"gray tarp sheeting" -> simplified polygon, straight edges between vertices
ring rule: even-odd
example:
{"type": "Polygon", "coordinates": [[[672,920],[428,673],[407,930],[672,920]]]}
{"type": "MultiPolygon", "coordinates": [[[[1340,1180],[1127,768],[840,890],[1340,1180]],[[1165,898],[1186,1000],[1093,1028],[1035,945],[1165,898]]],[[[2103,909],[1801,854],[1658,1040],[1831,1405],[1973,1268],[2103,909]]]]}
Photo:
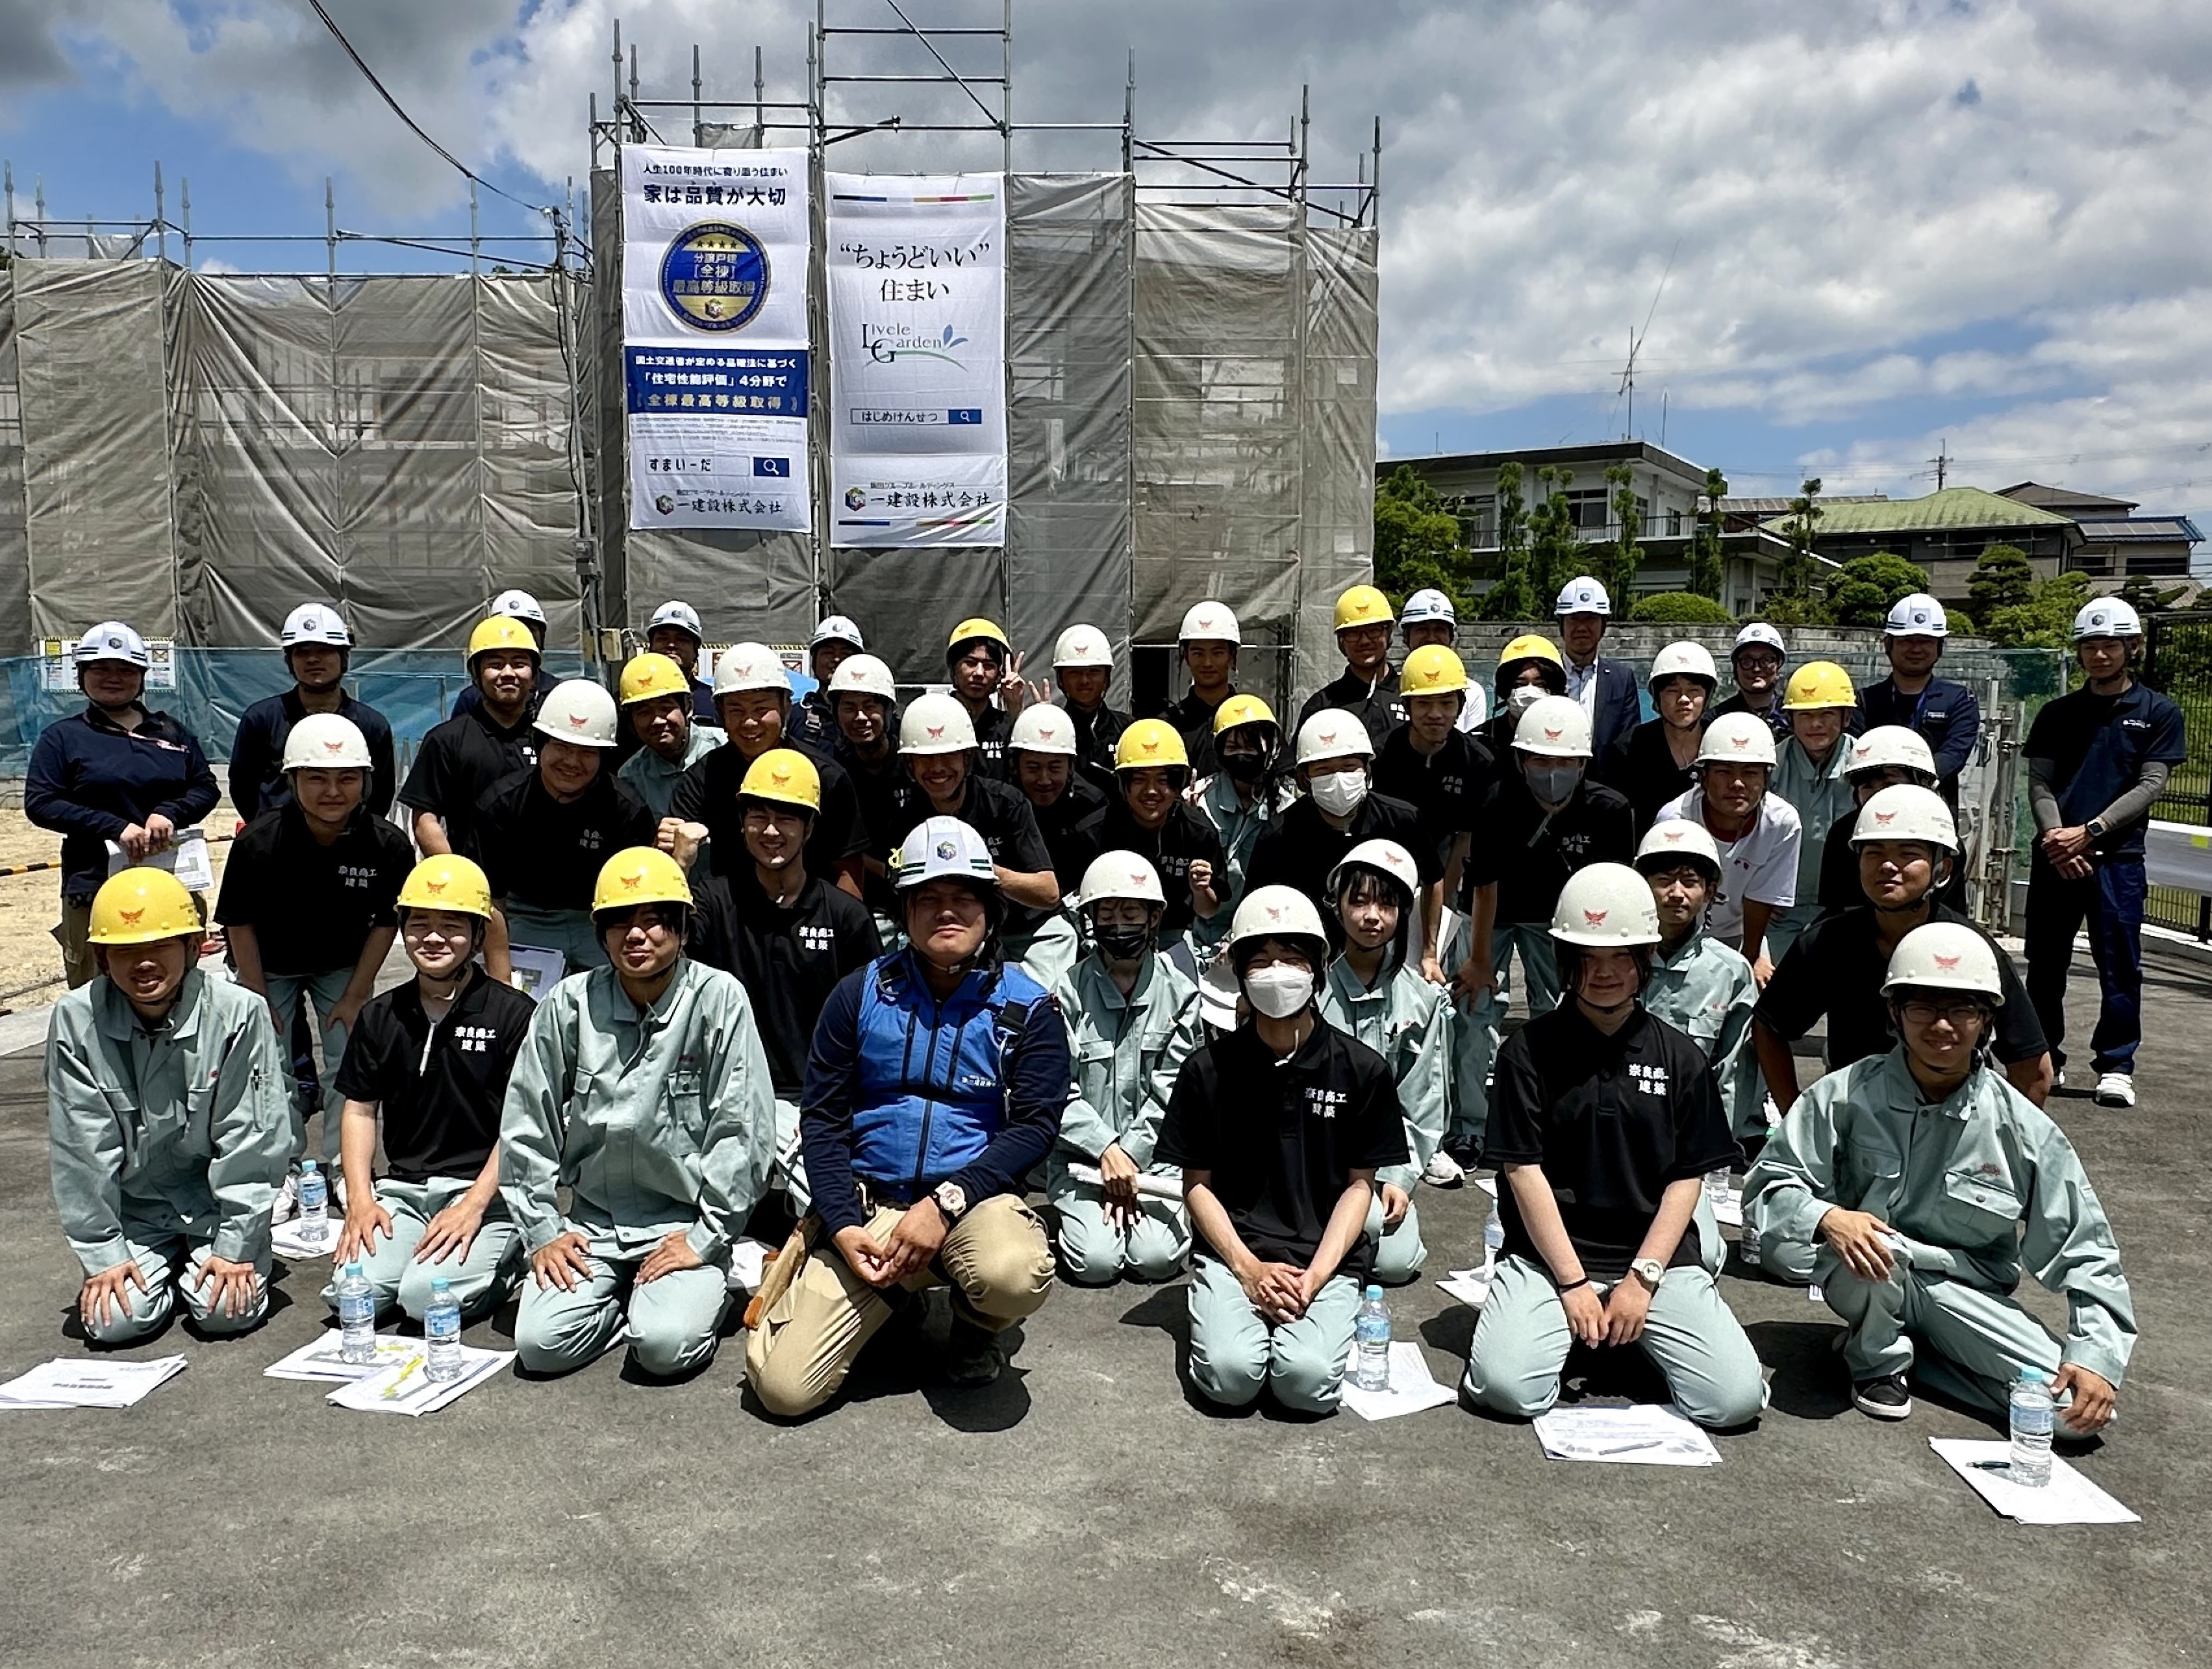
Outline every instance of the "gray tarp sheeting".
{"type": "Polygon", "coordinates": [[[21,655],[30,647],[32,634],[27,608],[28,567],[23,491],[23,435],[16,367],[14,289],[10,274],[0,270],[0,655],[21,655]]]}
{"type": "Polygon", "coordinates": [[[1342,589],[1372,578],[1377,321],[1376,233],[1373,228],[1314,227],[1306,234],[1308,292],[1306,319],[1300,596],[1296,634],[1301,689],[1310,689],[1334,676],[1340,667],[1334,636],[1334,601],[1342,589]]]}

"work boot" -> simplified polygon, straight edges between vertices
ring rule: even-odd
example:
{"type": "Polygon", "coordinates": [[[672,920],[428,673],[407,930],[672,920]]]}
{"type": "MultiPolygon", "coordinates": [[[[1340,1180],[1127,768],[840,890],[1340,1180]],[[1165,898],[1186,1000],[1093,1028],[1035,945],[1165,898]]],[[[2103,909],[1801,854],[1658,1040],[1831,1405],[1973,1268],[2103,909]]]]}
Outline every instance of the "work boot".
{"type": "Polygon", "coordinates": [[[951,1325],[943,1363],[947,1381],[957,1388],[981,1388],[995,1381],[1004,1368],[1004,1358],[995,1333],[956,1316],[951,1325]]]}
{"type": "Polygon", "coordinates": [[[2136,1106],[2136,1095],[2130,1073],[2114,1071],[2100,1075],[2094,1093],[2094,1103],[2100,1107],[2127,1108],[2136,1106]]]}
{"type": "Polygon", "coordinates": [[[1913,1407],[1905,1374],[1900,1373],[1854,1383],[1853,1405],[1862,1412],[1872,1417],[1887,1421],[1899,1421],[1910,1417],[1913,1407]]]}

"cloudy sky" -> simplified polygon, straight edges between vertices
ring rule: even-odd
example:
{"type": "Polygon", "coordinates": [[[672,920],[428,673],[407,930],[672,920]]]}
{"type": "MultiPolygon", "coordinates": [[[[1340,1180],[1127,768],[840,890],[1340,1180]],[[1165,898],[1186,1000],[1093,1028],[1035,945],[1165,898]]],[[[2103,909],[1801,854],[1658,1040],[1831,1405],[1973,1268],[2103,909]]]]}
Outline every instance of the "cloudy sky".
{"type": "MultiPolygon", "coordinates": [[[[2026,476],[2142,499],[2147,508],[2212,511],[2212,222],[2196,200],[2212,164],[2203,100],[2212,74],[2212,7],[2180,0],[1784,3],[1779,0],[1474,0],[1446,6],[1390,0],[1018,0],[1016,119],[1118,120],[1129,48],[1138,54],[1139,130],[1164,138],[1286,137],[1302,82],[1311,82],[1317,175],[1346,179],[1378,112],[1384,124],[1382,446],[1392,454],[1608,439],[1630,422],[1617,389],[1630,331],[1651,319],[1639,362],[1634,430],[1682,454],[1726,470],[1737,492],[1784,493],[1807,470],[1836,490],[1919,494],[1940,445],[1957,459],[1951,479],[1996,488],[2026,476]]],[[[334,173],[343,223],[376,231],[465,228],[465,187],[394,120],[298,0],[0,0],[0,151],[12,160],[21,213],[38,179],[53,215],[143,214],[155,159],[191,181],[196,230],[319,233],[324,175],[334,173]]],[[[689,98],[691,43],[703,46],[709,95],[750,93],[753,46],[765,47],[771,98],[797,96],[812,5],[788,0],[325,0],[372,66],[430,132],[518,196],[543,200],[586,170],[586,94],[609,87],[611,19],[638,44],[646,94],[689,98]]],[[[1113,142],[1063,138],[1018,151],[1017,164],[1111,165],[1113,142]]],[[[920,170],[960,156],[911,137],[853,160],[920,170]]],[[[907,0],[909,13],[940,21],[996,21],[997,0],[907,0]]],[[[833,21],[891,21],[878,0],[833,0],[833,21]]],[[[278,247],[213,251],[240,265],[283,264],[278,247]]],[[[524,230],[520,213],[487,203],[487,229],[524,230]]],[[[910,91],[868,112],[927,114],[910,91]]]]}

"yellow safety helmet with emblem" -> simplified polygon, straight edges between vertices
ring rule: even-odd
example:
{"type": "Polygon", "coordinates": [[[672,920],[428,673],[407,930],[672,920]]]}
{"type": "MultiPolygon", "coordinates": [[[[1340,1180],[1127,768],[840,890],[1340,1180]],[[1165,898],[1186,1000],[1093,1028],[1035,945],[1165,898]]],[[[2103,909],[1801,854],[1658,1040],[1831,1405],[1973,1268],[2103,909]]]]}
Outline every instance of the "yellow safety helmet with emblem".
{"type": "Polygon", "coordinates": [[[1502,667],[1521,660],[1533,659],[1547,662],[1555,666],[1565,668],[1560,649],[1548,639],[1539,634],[1525,634],[1510,640],[1499,655],[1499,664],[1502,667]]]}
{"type": "Polygon", "coordinates": [[[1268,706],[1261,698],[1251,694],[1238,694],[1227,698],[1217,706],[1212,718],[1212,733],[1218,737],[1227,731],[1244,725],[1264,724],[1274,725],[1279,732],[1279,722],[1268,706]]]}
{"type": "Polygon", "coordinates": [[[1135,720],[1122,732],[1116,743],[1115,766],[1116,772],[1158,767],[1188,769],[1189,760],[1181,735],[1173,726],[1157,718],[1135,720]]]}
{"type": "Polygon", "coordinates": [[[804,810],[811,816],[819,814],[822,800],[820,776],[816,765],[803,754],[791,748],[774,748],[763,752],[749,767],[738,789],[738,800],[756,799],[804,810]]]}
{"type": "Polygon", "coordinates": [[[1839,665],[1824,660],[1806,663],[1794,671],[1788,681],[1783,708],[1785,712],[1812,711],[1856,707],[1857,696],[1848,673],[1839,665]]]}
{"type": "Polygon", "coordinates": [[[1334,629],[1340,631],[1378,623],[1395,629],[1395,614],[1385,594],[1371,585],[1355,585],[1340,594],[1334,609],[1334,629]]]}
{"type": "Polygon", "coordinates": [[[603,865],[595,883],[592,909],[595,917],[609,911],[625,911],[647,903],[673,903],[690,907],[694,901],[684,871],[672,857],[654,848],[640,847],[618,851],[603,865]]]}
{"type": "Polygon", "coordinates": [[[453,854],[439,854],[422,859],[410,872],[397,898],[397,908],[453,911],[489,920],[493,910],[489,879],[479,865],[467,858],[453,854]]]}
{"type": "Polygon", "coordinates": [[[1012,652],[1011,642],[1001,628],[988,618],[977,616],[962,620],[952,630],[948,640],[946,652],[949,664],[954,657],[954,652],[964,644],[982,640],[997,645],[1003,655],[1012,652]]]}
{"type": "Polygon", "coordinates": [[[646,652],[634,656],[623,665],[619,680],[619,701],[623,707],[672,695],[689,700],[692,693],[689,679],[675,659],[659,653],[646,652]]]}
{"type": "Polygon", "coordinates": [[[107,879],[98,890],[92,902],[88,942],[103,946],[126,946],[202,934],[205,928],[191,894],[172,872],[148,866],[129,867],[107,879]]]}
{"type": "Polygon", "coordinates": [[[497,615],[481,621],[472,631],[468,642],[466,662],[472,674],[478,657],[497,650],[520,650],[532,655],[534,664],[540,657],[539,648],[527,625],[511,616],[497,615]]]}
{"type": "Polygon", "coordinates": [[[1414,650],[1407,657],[1401,672],[1400,692],[1401,698],[1465,692],[1470,684],[1463,662],[1453,649],[1444,644],[1431,644],[1414,650]]]}

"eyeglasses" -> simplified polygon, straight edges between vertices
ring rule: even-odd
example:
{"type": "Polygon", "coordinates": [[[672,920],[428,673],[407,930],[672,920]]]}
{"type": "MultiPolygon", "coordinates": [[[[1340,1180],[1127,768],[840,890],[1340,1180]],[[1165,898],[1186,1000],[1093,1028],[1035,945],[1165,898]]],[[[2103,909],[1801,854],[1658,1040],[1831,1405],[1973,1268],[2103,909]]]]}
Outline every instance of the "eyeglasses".
{"type": "Polygon", "coordinates": [[[1978,1022],[1985,1011],[1981,1002],[1971,999],[1942,1001],[1914,998],[1900,1005],[1903,1017],[1912,1025],[1925,1027],[1942,1021],[1959,1030],[1969,1021],[1978,1022]]]}

